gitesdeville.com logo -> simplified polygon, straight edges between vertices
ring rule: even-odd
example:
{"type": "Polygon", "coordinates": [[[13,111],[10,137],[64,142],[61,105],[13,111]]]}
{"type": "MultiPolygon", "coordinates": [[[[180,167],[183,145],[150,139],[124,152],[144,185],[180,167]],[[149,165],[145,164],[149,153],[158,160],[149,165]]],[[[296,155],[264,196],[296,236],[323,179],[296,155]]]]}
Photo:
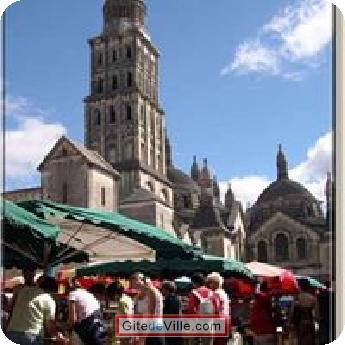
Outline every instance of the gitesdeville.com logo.
{"type": "Polygon", "coordinates": [[[229,317],[224,315],[165,315],[157,317],[156,315],[116,315],[116,336],[119,337],[200,337],[227,337],[229,332],[229,317]]]}

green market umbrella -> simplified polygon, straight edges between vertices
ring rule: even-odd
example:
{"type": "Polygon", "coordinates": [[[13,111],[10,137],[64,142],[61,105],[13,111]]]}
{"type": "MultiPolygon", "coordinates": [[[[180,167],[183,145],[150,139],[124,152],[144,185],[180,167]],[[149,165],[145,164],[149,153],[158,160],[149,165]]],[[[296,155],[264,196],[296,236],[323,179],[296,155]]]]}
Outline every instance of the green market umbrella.
{"type": "Polygon", "coordinates": [[[48,223],[25,209],[10,201],[6,200],[1,200],[0,205],[0,209],[2,228],[2,265],[6,268],[35,268],[37,267],[44,268],[48,267],[50,263],[56,259],[56,255],[62,250],[68,252],[71,261],[84,261],[88,258],[82,253],[77,253],[70,247],[57,242],[56,240],[60,231],[58,226],[48,223]]]}
{"type": "Polygon", "coordinates": [[[227,276],[237,276],[252,279],[253,276],[249,270],[245,267],[243,263],[234,260],[230,260],[208,255],[202,255],[192,259],[171,258],[173,259],[159,259],[155,262],[145,261],[140,261],[136,262],[132,261],[121,261],[106,262],[84,266],[76,269],[76,276],[86,276],[112,274],[124,275],[127,276],[137,271],[139,271],[149,275],[155,275],[163,277],[178,276],[185,274],[191,274],[198,271],[198,272],[209,273],[215,271],[227,276]]]}
{"type": "Polygon", "coordinates": [[[305,280],[307,282],[310,287],[317,289],[326,289],[326,286],[324,285],[316,279],[306,276],[297,276],[296,278],[299,283],[301,280],[305,280]]]}
{"type": "Polygon", "coordinates": [[[200,249],[186,243],[164,230],[160,228],[137,221],[124,216],[118,213],[108,211],[75,207],[54,202],[38,200],[40,201],[29,201],[20,203],[21,206],[37,215],[46,219],[52,216],[58,218],[74,220],[101,228],[110,230],[115,234],[119,234],[134,240],[156,251],[156,257],[167,259],[177,257],[185,259],[191,259],[202,254],[200,249]]]}

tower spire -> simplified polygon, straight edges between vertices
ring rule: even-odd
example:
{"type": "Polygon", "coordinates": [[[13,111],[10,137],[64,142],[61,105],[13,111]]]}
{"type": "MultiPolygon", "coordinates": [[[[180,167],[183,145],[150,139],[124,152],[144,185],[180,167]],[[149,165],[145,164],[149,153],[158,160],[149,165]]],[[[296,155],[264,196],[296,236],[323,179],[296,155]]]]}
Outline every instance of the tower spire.
{"type": "Polygon", "coordinates": [[[225,195],[225,206],[227,209],[231,209],[232,206],[235,199],[234,192],[233,194],[231,183],[228,183],[228,187],[227,191],[225,195]]]}
{"type": "Polygon", "coordinates": [[[277,163],[276,161],[277,167],[277,180],[286,179],[288,179],[288,163],[284,154],[282,150],[282,146],[283,145],[279,144],[277,156],[277,163]]]}
{"type": "Polygon", "coordinates": [[[200,174],[200,168],[197,162],[197,158],[195,154],[193,157],[193,163],[191,169],[191,178],[195,181],[197,182],[199,180],[200,174]]]}
{"type": "Polygon", "coordinates": [[[208,166],[207,158],[204,158],[203,161],[203,168],[201,169],[200,176],[198,181],[199,185],[203,188],[211,188],[212,186],[213,180],[212,180],[210,172],[208,166]]]}
{"type": "Polygon", "coordinates": [[[217,177],[215,174],[213,177],[213,194],[217,199],[219,202],[220,195],[220,191],[219,184],[217,178],[217,177]]]}

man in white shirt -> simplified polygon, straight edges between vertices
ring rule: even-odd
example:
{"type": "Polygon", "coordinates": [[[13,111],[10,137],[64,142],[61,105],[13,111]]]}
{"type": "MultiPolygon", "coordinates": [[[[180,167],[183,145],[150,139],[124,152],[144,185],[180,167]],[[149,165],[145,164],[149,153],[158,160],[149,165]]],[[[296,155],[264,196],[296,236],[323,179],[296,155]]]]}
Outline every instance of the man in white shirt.
{"type": "MultiPolygon", "coordinates": [[[[100,303],[93,294],[84,289],[79,285],[77,280],[72,280],[72,290],[70,293],[68,298],[69,302],[69,325],[74,331],[85,345],[100,345],[105,344],[106,332],[104,326],[100,309],[100,303]]],[[[72,338],[77,339],[75,333],[72,338]]]]}

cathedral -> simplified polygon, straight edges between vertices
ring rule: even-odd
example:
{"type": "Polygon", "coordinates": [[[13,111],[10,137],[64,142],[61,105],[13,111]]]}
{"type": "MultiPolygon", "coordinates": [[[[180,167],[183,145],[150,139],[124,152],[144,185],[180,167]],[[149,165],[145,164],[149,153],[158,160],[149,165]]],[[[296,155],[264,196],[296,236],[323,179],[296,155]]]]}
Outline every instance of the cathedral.
{"type": "Polygon", "coordinates": [[[300,275],[314,276],[324,280],[329,278],[329,274],[332,270],[332,233],[331,229],[332,215],[332,183],[330,174],[328,174],[325,190],[326,200],[326,217],[322,209],[321,204],[305,187],[289,178],[288,163],[280,144],[276,159],[277,177],[260,195],[254,205],[246,211],[246,219],[247,240],[246,244],[247,259],[263,262],[267,262],[291,269],[296,273],[300,275]]]}
{"type": "Polygon", "coordinates": [[[239,260],[256,260],[268,262],[293,263],[293,267],[303,273],[318,273],[326,271],[321,263],[330,243],[327,219],[323,217],[320,204],[303,186],[289,179],[286,159],[280,147],[277,158],[277,180],[262,192],[255,205],[245,212],[229,186],[225,196],[225,200],[221,200],[217,179],[210,170],[207,159],[200,164],[195,156],[192,162],[190,173],[186,173],[175,166],[165,123],[165,114],[159,99],[159,51],[153,44],[145,24],[147,8],[144,0],[105,0],[103,7],[103,27],[101,34],[88,40],[90,48],[90,76],[89,93],[84,100],[84,146],[62,136],[38,167],[41,174],[41,187],[4,193],[6,197],[13,200],[41,198],[78,206],[110,210],[164,229],[186,241],[202,248],[206,253],[239,260]]]}

